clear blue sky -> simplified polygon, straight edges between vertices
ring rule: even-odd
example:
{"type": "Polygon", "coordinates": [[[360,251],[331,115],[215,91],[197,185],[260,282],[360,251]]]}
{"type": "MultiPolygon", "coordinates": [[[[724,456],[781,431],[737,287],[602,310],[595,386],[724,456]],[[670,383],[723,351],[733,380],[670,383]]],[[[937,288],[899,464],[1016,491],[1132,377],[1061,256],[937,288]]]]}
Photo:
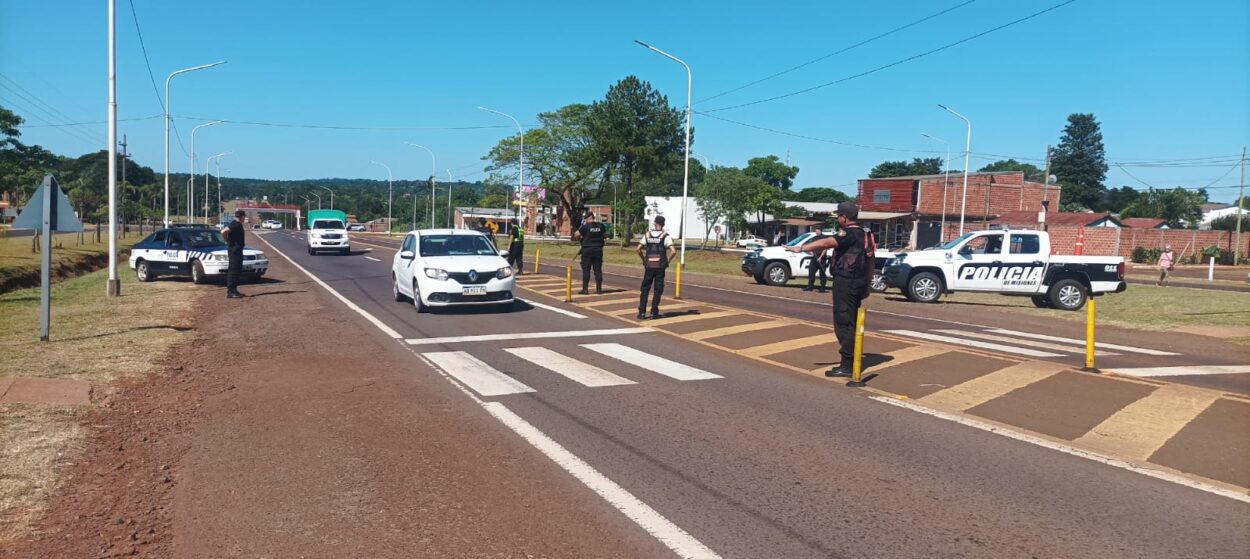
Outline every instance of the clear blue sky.
{"type": "MultiPolygon", "coordinates": [[[[194,117],[275,123],[418,128],[501,126],[467,130],[330,130],[229,124],[200,130],[197,152],[202,157],[230,149],[226,175],[281,179],[339,177],[386,178],[370,159],[387,162],[399,178],[428,177],[429,155],[405,146],[405,140],[430,146],[437,154],[440,179],[452,168],[458,178],[481,179],[481,155],[513,129],[510,121],[475,109],[480,104],[513,114],[528,125],[537,113],[600,98],[612,83],[632,73],[649,82],[683,106],[685,75],[680,66],[632,43],[639,38],[684,58],[693,68],[696,112],[748,102],[840,79],[924,52],[1058,4],[1063,0],[976,1],[916,26],[710,102],[697,101],[960,4],[966,0],[875,2],[628,2],[410,2],[180,1],[134,0],[158,89],[172,70],[224,59],[227,65],[174,78],[173,109],[187,151],[194,117]]],[[[935,105],[943,102],[973,119],[973,169],[988,163],[977,154],[1001,154],[1041,160],[1072,112],[1094,112],[1102,125],[1109,161],[1130,162],[1221,156],[1231,160],[1250,139],[1250,4],[1242,0],[1188,2],[1079,0],[1041,16],[917,60],[794,97],[712,114],[799,135],[905,150],[867,149],[780,135],[695,115],[695,151],[718,164],[742,165],[752,156],[776,154],[801,167],[796,186],[838,186],[847,191],[879,161],[920,156],[943,147],[919,137],[924,131],[951,141],[953,159],[963,150],[964,125],[935,105]]],[[[106,1],[0,0],[0,101],[35,125],[104,120],[107,114],[106,1]]],[[[126,0],[118,0],[119,115],[124,119],[161,114],[126,0]]],[[[1221,166],[1129,167],[1132,176],[1157,187],[1237,184],[1240,177],[1221,166]]],[[[105,147],[106,126],[23,127],[23,139],[74,156],[105,147]]],[[[119,123],[138,162],[162,170],[163,129],[159,118],[119,123]]],[[[1106,184],[1144,186],[1113,165],[1106,184]]],[[[187,171],[189,159],[173,141],[173,170],[187,171]]],[[[1217,201],[1235,198],[1235,187],[1211,190],[1217,201]]]]}

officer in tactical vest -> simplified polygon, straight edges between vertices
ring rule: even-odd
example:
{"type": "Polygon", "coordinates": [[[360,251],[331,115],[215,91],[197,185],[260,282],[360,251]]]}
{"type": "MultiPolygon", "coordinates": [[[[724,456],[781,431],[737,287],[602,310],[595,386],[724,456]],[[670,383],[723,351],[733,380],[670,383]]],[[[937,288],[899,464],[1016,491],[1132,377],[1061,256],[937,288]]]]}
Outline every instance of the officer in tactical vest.
{"type": "Polygon", "coordinates": [[[659,305],[664,290],[665,272],[668,264],[676,253],[671,238],[663,229],[666,220],[662,215],[654,218],[654,228],[647,232],[636,249],[644,263],[644,276],[641,286],[641,292],[637,318],[642,320],[647,318],[646,309],[649,291],[654,290],[649,318],[654,319],[660,318],[659,305]]]}
{"type": "Polygon", "coordinates": [[[524,271],[524,264],[523,260],[524,254],[524,230],[520,227],[514,227],[513,230],[509,247],[507,260],[510,266],[514,266],[516,275],[523,275],[524,271]]]}
{"type": "Polygon", "coordinates": [[[840,346],[840,365],[824,373],[830,377],[848,377],[853,375],[854,345],[857,315],[863,299],[867,297],[869,280],[874,268],[873,257],[874,243],[870,232],[866,232],[857,222],[859,210],[853,202],[843,202],[838,205],[838,223],[840,228],[837,234],[786,249],[792,252],[807,252],[817,254],[831,248],[835,250],[831,265],[835,332],[840,346]]]}
{"type": "Polygon", "coordinates": [[[604,224],[597,222],[594,212],[588,212],[582,226],[574,233],[574,240],[580,240],[581,246],[582,288],[580,294],[588,294],[588,288],[591,271],[595,272],[596,294],[602,294],[602,275],[603,249],[606,237],[604,224]]]}

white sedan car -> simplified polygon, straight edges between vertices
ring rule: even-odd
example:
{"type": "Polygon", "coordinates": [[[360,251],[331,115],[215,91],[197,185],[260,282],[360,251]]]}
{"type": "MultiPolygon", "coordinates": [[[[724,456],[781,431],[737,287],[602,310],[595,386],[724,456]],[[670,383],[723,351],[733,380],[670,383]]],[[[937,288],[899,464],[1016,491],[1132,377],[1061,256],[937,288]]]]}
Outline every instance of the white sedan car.
{"type": "Polygon", "coordinates": [[[514,299],[515,281],[512,268],[485,235],[473,230],[433,229],[408,232],[393,260],[392,269],[393,295],[396,301],[412,300],[417,312],[424,312],[430,308],[466,305],[497,305],[506,310],[510,310],[514,299]]]}

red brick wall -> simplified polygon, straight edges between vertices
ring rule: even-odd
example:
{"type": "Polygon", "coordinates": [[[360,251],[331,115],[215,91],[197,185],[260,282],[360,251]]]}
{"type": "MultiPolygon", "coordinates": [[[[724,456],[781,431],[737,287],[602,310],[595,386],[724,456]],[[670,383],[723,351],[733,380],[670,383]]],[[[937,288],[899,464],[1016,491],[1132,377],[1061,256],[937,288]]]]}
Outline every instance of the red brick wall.
{"type": "MultiPolygon", "coordinates": [[[[967,196],[966,215],[981,218],[987,215],[992,216],[1021,210],[1040,211],[1043,198],[1049,200],[1051,210],[1057,210],[1061,193],[1059,186],[1046,187],[1039,183],[1023,182],[1021,174],[1007,175],[974,175],[969,177],[967,196]]],[[[931,215],[941,214],[943,210],[943,178],[920,180],[920,202],[919,213],[931,215]]],[[[963,193],[962,175],[952,174],[947,185],[945,210],[948,215],[960,213],[963,193]]]]}
{"type": "MultiPolygon", "coordinates": [[[[1192,255],[1209,246],[1218,246],[1223,252],[1232,252],[1235,236],[1234,232],[1175,229],[1159,229],[1111,228],[1098,227],[1084,229],[1083,255],[1117,255],[1129,259],[1135,247],[1158,248],[1170,243],[1178,258],[1192,255]]],[[[1048,231],[1055,254],[1074,255],[1079,228],[1071,226],[1050,226],[1048,231]]],[[[948,220],[945,240],[953,239],[958,235],[959,223],[948,220]]],[[[964,232],[984,230],[984,224],[977,222],[965,222],[964,232]]],[[[1250,254],[1250,235],[1242,235],[1242,254],[1250,254]]]]}
{"type": "Polygon", "coordinates": [[[861,211],[906,212],[912,212],[914,208],[913,194],[916,181],[911,179],[866,179],[859,181],[858,202],[861,211]],[[890,191],[890,201],[886,203],[878,203],[874,201],[874,193],[881,190],[890,191]]]}

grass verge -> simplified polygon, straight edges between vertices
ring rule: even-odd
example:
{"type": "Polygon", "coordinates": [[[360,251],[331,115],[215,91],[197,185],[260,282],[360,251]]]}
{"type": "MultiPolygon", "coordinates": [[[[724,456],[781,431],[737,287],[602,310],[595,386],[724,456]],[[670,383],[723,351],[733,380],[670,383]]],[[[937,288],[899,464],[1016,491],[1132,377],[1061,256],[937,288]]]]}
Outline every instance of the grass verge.
{"type": "MultiPolygon", "coordinates": [[[[78,233],[66,233],[53,235],[52,263],[54,280],[75,276],[87,271],[92,271],[107,263],[106,256],[108,247],[107,236],[102,237],[101,242],[95,242],[94,230],[83,233],[83,241],[79,242],[78,233]]],[[[19,288],[38,285],[42,254],[31,250],[34,237],[0,237],[0,293],[19,288]]],[[[126,248],[138,241],[139,237],[133,235],[126,239],[119,239],[118,248],[126,248]]]]}
{"type": "MultiPolygon", "coordinates": [[[[123,298],[106,298],[107,271],[99,271],[53,284],[51,342],[39,342],[39,289],[20,289],[0,296],[0,376],[28,376],[52,378],[77,378],[91,382],[97,394],[108,392],[108,384],[119,376],[151,373],[158,365],[160,356],[172,345],[192,335],[185,325],[199,287],[189,282],[166,281],[140,285],[129,272],[121,274],[123,298]]],[[[57,484],[56,465],[72,460],[83,446],[87,430],[79,423],[86,410],[75,407],[0,404],[0,546],[25,534],[57,484]]]]}

